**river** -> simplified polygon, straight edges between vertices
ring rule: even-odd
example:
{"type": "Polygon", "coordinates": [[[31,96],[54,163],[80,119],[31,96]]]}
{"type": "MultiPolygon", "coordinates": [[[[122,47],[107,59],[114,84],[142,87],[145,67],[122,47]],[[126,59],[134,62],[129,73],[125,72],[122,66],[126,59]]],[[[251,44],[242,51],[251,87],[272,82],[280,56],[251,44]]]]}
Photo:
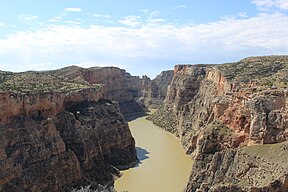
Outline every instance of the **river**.
{"type": "Polygon", "coordinates": [[[119,192],[125,191],[132,192],[181,192],[187,183],[192,167],[192,161],[190,157],[186,155],[178,138],[164,130],[156,126],[150,121],[146,120],[146,116],[142,117],[130,116],[126,118],[133,136],[136,142],[137,155],[140,161],[140,162],[136,167],[123,171],[121,177],[115,181],[115,189],[119,192]]]}

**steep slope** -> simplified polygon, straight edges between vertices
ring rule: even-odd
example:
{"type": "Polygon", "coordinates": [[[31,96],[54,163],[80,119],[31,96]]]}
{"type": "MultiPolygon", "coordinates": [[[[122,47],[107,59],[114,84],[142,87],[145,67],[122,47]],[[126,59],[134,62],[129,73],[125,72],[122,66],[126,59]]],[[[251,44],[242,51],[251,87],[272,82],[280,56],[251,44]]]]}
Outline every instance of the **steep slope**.
{"type": "Polygon", "coordinates": [[[173,71],[164,71],[153,80],[152,80],[146,76],[140,78],[136,76],[132,76],[124,70],[116,67],[95,67],[86,69],[75,66],[68,67],[52,71],[37,72],[33,71],[21,73],[0,72],[0,91],[27,92],[39,91],[44,92],[55,92],[74,91],[78,89],[96,88],[97,89],[101,88],[102,92],[102,98],[113,100],[118,102],[122,113],[127,114],[131,113],[142,112],[149,108],[157,108],[162,104],[167,92],[167,88],[173,77],[173,71]]]}
{"type": "MultiPolygon", "coordinates": [[[[228,165],[224,168],[215,164],[208,164],[211,160],[219,158],[224,161],[230,149],[234,149],[236,154],[240,153],[240,148],[257,144],[271,144],[287,141],[288,137],[288,105],[287,92],[288,56],[269,56],[267,57],[258,57],[248,58],[235,63],[219,65],[181,65],[175,66],[174,73],[174,78],[170,84],[164,104],[165,105],[149,118],[156,124],[179,136],[188,153],[192,155],[195,159],[195,163],[188,186],[186,191],[202,191],[233,191],[233,187],[238,185],[239,180],[231,181],[218,178],[217,174],[225,174],[230,164],[239,161],[238,157],[227,157],[228,165]],[[226,182],[231,188],[216,190],[215,186],[222,182],[226,182]],[[209,166],[213,167],[214,175],[204,174],[207,170],[211,171],[209,166]]],[[[253,182],[248,185],[250,191],[255,191],[263,189],[268,190],[268,186],[277,180],[276,177],[263,185],[257,185],[253,182]]],[[[276,176],[284,177],[288,170],[285,169],[276,176]]],[[[285,185],[283,183],[271,191],[281,191],[281,186],[285,185]]],[[[245,156],[247,160],[254,158],[253,153],[245,156]]],[[[272,170],[279,165],[275,164],[268,169],[272,170]]],[[[237,169],[231,169],[233,173],[235,176],[237,169]]],[[[260,162],[259,169],[265,168],[260,162]]],[[[243,181],[248,181],[244,173],[243,181]]],[[[248,189],[239,187],[239,191],[248,189]]],[[[265,173],[255,171],[260,175],[265,173]]],[[[284,154],[288,153],[285,147],[284,154]]],[[[243,158],[240,154],[239,159],[243,158]]]]}
{"type": "Polygon", "coordinates": [[[160,107],[162,105],[167,93],[167,89],[173,78],[173,70],[169,70],[167,71],[163,71],[152,80],[146,76],[142,76],[142,85],[140,88],[140,94],[139,96],[136,100],[144,106],[149,108],[153,108],[156,109],[160,107]]]}
{"type": "Polygon", "coordinates": [[[119,176],[118,169],[124,169],[134,165],[138,162],[135,147],[135,143],[128,126],[119,110],[119,105],[102,96],[108,93],[103,84],[94,84],[83,80],[83,69],[75,67],[62,70],[62,74],[51,72],[1,73],[0,96],[0,191],[11,191],[15,192],[30,191],[60,191],[69,190],[69,187],[92,184],[95,188],[99,184],[105,185],[112,184],[115,176],[119,176]]]}
{"type": "Polygon", "coordinates": [[[91,84],[104,84],[106,89],[106,97],[109,99],[114,100],[118,102],[123,113],[126,114],[138,112],[142,112],[148,108],[158,108],[162,104],[167,92],[167,88],[173,77],[173,71],[164,71],[153,80],[146,76],[142,76],[142,79],[136,76],[132,76],[124,70],[119,69],[114,67],[105,67],[95,70],[95,68],[89,69],[84,75],[84,79],[91,84]]]}
{"type": "Polygon", "coordinates": [[[211,191],[215,192],[226,191],[237,191],[242,192],[250,191],[257,192],[263,191],[267,192],[274,191],[284,192],[287,191],[288,185],[288,181],[287,172],[288,168],[286,162],[288,155],[287,151],[288,143],[284,142],[285,143],[258,145],[236,149],[223,150],[214,154],[216,155],[210,156],[205,153],[198,157],[198,159],[192,170],[190,179],[186,191],[211,191]]]}

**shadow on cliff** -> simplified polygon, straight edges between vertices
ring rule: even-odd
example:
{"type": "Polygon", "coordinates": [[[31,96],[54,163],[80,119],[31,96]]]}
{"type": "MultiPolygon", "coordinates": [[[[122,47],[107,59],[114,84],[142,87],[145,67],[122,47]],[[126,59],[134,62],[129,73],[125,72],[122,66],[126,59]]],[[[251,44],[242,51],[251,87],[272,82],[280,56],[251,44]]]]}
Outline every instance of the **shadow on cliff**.
{"type": "Polygon", "coordinates": [[[141,117],[148,116],[148,114],[144,112],[140,112],[142,113],[138,113],[132,114],[124,115],[125,120],[128,122],[129,122],[141,117]]]}
{"type": "Polygon", "coordinates": [[[149,158],[148,154],[149,155],[150,153],[146,150],[140,147],[136,147],[137,155],[137,156],[139,160],[139,163],[134,167],[138,167],[138,166],[143,163],[141,162],[149,158]]]}

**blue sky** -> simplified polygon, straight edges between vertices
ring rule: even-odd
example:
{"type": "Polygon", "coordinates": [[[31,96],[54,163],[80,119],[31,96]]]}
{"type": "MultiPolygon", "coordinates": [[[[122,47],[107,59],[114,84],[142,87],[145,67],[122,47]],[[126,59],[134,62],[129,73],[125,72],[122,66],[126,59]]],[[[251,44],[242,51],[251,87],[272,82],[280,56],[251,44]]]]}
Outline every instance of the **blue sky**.
{"type": "Polygon", "coordinates": [[[194,64],[199,63],[220,63],[236,61],[248,56],[263,55],[288,54],[288,0],[204,0],[198,1],[194,0],[150,0],[140,1],[124,0],[120,1],[112,0],[100,0],[96,1],[86,0],[51,0],[47,1],[31,0],[10,0],[1,2],[0,11],[0,70],[12,71],[43,70],[59,68],[70,65],[76,65],[84,67],[99,66],[116,66],[125,69],[133,75],[139,75],[146,74],[151,77],[155,77],[160,71],[173,68],[175,64],[182,63],[194,64]]]}

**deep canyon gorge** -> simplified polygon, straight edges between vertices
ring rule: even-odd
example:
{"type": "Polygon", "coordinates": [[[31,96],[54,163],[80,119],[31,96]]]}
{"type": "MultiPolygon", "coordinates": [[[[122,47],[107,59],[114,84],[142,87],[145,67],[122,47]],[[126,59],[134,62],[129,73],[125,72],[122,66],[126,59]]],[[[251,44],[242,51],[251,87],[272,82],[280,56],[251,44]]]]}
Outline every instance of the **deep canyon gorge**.
{"type": "MultiPolygon", "coordinates": [[[[176,65],[174,70],[164,71],[152,80],[146,76],[139,77],[131,75],[124,70],[114,67],[95,67],[87,69],[75,66],[52,71],[31,71],[19,73],[0,71],[0,192],[45,191],[70,191],[78,187],[90,185],[96,189],[99,185],[113,186],[115,179],[121,176],[120,170],[126,170],[135,166],[143,166],[148,160],[141,162],[138,148],[138,158],[134,139],[124,115],[145,113],[152,109],[159,109],[147,118],[156,125],[178,137],[185,151],[193,161],[192,170],[182,170],[190,173],[189,181],[183,186],[183,190],[189,192],[223,191],[282,192],[288,191],[288,169],[287,165],[288,151],[288,56],[266,56],[262,57],[250,57],[234,63],[190,65],[176,65]]],[[[171,170],[179,165],[170,164],[171,170]]],[[[174,174],[168,170],[165,174],[174,174]]]]}

